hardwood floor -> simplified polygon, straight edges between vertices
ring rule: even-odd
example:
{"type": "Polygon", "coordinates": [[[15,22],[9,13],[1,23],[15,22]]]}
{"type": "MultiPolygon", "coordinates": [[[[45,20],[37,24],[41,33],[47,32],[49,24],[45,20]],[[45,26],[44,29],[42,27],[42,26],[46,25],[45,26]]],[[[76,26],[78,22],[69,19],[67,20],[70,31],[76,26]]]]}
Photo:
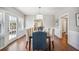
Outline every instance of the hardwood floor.
{"type": "Polygon", "coordinates": [[[54,44],[55,48],[54,46],[54,51],[78,51],[76,49],[67,44],[65,39],[58,39],[56,36],[54,40],[54,44]]]}
{"type": "Polygon", "coordinates": [[[54,43],[55,47],[54,50],[57,51],[76,51],[78,50],[67,44],[69,43],[67,43],[68,39],[66,33],[62,33],[62,38],[60,39],[55,36],[54,43]]]}
{"type": "MultiPolygon", "coordinates": [[[[27,49],[26,46],[26,36],[23,36],[23,37],[17,40],[2,50],[3,51],[28,51],[29,46],[27,44],[27,49]]],[[[64,35],[62,39],[60,39],[55,36],[54,39],[54,51],[78,51],[76,49],[67,44],[67,41],[65,37],[64,38],[64,35]]]]}
{"type": "Polygon", "coordinates": [[[5,48],[4,47],[3,51],[26,51],[27,50],[25,46],[26,46],[26,36],[23,36],[23,37],[17,40],[9,45],[5,48]]]}

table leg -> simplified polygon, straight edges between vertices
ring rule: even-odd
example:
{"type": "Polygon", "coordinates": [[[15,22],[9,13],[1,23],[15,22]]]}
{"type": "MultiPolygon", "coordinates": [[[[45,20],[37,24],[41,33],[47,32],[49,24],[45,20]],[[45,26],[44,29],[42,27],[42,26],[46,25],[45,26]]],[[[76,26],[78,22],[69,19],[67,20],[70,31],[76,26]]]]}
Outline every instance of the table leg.
{"type": "Polygon", "coordinates": [[[49,39],[49,52],[51,48],[51,46],[50,37],[49,39]]]}
{"type": "Polygon", "coordinates": [[[29,52],[30,50],[31,41],[30,43],[31,39],[29,38],[29,52]]]}
{"type": "Polygon", "coordinates": [[[54,51],[54,41],[52,41],[53,49],[54,51]]]}

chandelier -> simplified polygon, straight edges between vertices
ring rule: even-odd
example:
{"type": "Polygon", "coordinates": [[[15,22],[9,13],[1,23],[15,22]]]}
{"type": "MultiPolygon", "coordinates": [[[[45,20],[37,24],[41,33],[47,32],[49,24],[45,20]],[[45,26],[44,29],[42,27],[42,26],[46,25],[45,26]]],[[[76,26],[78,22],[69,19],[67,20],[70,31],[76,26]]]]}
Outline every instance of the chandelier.
{"type": "Polygon", "coordinates": [[[41,7],[38,7],[39,11],[40,12],[36,15],[36,19],[39,20],[43,20],[43,16],[40,11],[41,11],[41,7]]]}

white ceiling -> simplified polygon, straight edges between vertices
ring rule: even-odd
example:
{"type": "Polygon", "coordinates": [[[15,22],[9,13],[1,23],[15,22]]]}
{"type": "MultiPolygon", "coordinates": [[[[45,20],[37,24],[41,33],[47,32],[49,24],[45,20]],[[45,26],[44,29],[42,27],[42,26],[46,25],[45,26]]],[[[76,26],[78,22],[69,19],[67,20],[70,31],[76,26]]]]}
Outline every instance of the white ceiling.
{"type": "MultiPolygon", "coordinates": [[[[61,10],[65,8],[62,7],[41,7],[40,9],[40,13],[44,15],[51,15],[56,14],[56,13],[61,11],[61,10]]],[[[37,7],[16,7],[16,9],[17,9],[26,15],[37,15],[39,12],[39,8],[37,7]]]]}

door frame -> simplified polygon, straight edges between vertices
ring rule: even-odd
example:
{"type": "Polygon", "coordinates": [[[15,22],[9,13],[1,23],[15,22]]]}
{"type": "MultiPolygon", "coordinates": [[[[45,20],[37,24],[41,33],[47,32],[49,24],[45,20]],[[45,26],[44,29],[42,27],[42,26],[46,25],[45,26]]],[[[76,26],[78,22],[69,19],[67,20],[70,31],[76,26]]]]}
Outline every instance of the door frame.
{"type": "Polygon", "coordinates": [[[69,37],[68,39],[69,31],[69,13],[65,13],[61,15],[60,18],[60,27],[61,31],[60,29],[61,34],[61,38],[63,38],[62,32],[63,34],[62,29],[62,17],[68,18],[67,21],[67,31],[66,36],[67,34],[66,41],[67,45],[68,43],[68,41],[69,37]]]}
{"type": "MultiPolygon", "coordinates": [[[[60,33],[61,31],[61,39],[62,37],[62,17],[66,17],[67,19],[67,37],[68,39],[69,27],[69,13],[64,13],[64,14],[60,16],[60,20],[61,26],[60,24],[61,29],[60,33]]],[[[67,38],[67,42],[68,44],[68,40],[67,38]]]]}

